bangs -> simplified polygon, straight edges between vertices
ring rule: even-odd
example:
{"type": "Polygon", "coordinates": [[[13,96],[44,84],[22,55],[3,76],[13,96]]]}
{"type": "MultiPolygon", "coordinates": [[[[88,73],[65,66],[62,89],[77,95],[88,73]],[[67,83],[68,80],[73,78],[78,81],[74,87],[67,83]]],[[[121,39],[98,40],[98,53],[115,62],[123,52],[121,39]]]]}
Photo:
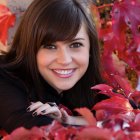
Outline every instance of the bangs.
{"type": "Polygon", "coordinates": [[[44,44],[52,43],[58,41],[66,41],[71,40],[75,37],[79,30],[81,26],[83,17],[82,17],[83,15],[81,11],[70,1],[67,0],[65,1],[60,1],[62,0],[58,1],[54,4],[47,7],[47,11],[46,9],[43,11],[42,20],[40,20],[40,25],[38,28],[40,33],[41,41],[41,45],[46,45],[44,44]],[[70,5],[72,6],[69,6],[70,5]],[[53,10],[54,9],[56,10],[53,10]]]}

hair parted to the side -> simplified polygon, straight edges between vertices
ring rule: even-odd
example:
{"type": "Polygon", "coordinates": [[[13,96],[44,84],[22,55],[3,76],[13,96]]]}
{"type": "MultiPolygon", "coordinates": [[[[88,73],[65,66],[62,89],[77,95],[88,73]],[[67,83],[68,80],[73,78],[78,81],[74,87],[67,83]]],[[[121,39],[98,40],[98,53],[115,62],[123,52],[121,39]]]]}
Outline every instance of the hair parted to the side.
{"type": "Polygon", "coordinates": [[[67,104],[71,104],[73,101],[73,108],[77,104],[79,107],[85,105],[89,107],[93,104],[93,99],[91,99],[91,92],[90,87],[96,84],[101,83],[102,80],[100,72],[100,65],[99,56],[100,58],[99,50],[98,39],[95,26],[93,19],[92,10],[91,8],[93,3],[89,0],[34,0],[28,8],[25,13],[19,26],[15,36],[12,44],[11,49],[6,55],[6,59],[8,60],[7,67],[22,69],[26,74],[27,79],[25,81],[31,82],[27,84],[37,86],[40,81],[40,78],[37,66],[36,55],[40,47],[43,45],[57,41],[64,41],[73,39],[76,35],[81,27],[82,23],[84,23],[88,33],[90,41],[90,53],[89,66],[87,71],[80,81],[71,89],[64,92],[69,92],[70,94],[64,94],[65,98],[70,98],[67,104]],[[72,97],[66,97],[71,96],[72,97]]]}

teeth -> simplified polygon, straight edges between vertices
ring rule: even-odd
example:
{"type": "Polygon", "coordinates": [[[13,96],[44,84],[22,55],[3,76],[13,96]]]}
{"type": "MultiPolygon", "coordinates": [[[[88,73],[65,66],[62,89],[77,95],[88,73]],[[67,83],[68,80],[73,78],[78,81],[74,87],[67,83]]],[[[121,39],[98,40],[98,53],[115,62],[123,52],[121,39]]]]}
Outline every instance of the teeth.
{"type": "Polygon", "coordinates": [[[55,72],[59,74],[66,75],[72,73],[73,70],[72,69],[70,70],[54,70],[55,72]]]}

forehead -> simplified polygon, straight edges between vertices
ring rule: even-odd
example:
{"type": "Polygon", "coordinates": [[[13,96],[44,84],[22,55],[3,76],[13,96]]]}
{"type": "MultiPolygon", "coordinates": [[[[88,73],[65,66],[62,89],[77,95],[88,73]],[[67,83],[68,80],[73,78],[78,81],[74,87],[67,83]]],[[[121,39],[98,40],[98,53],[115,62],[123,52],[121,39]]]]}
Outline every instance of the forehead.
{"type": "Polygon", "coordinates": [[[58,42],[61,41],[59,42],[63,41],[65,43],[72,42],[78,40],[83,40],[85,42],[89,41],[89,36],[87,32],[86,28],[84,24],[82,24],[79,30],[76,35],[72,38],[65,40],[58,40],[54,42],[51,43],[55,43],[58,42]]]}
{"type": "Polygon", "coordinates": [[[78,32],[74,38],[87,38],[88,36],[87,30],[86,26],[82,23],[82,24],[78,32]]]}

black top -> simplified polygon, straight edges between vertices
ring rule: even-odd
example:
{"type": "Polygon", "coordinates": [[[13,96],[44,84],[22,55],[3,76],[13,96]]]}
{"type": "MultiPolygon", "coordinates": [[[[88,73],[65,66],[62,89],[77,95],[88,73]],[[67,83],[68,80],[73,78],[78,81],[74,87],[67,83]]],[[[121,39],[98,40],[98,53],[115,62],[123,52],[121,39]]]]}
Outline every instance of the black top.
{"type": "MultiPolygon", "coordinates": [[[[34,126],[40,126],[50,124],[52,121],[52,119],[46,116],[37,116],[33,117],[32,114],[32,112],[27,112],[26,110],[28,106],[29,106],[31,101],[38,101],[37,97],[36,96],[36,91],[33,89],[30,91],[28,91],[24,84],[21,80],[16,77],[13,76],[8,72],[7,71],[0,68],[0,128],[4,129],[5,130],[9,133],[15,129],[16,128],[22,126],[26,128],[30,128],[34,126]]],[[[61,98],[54,89],[49,86],[44,90],[44,95],[42,94],[44,100],[41,102],[55,102],[59,105],[61,98]]]]}
{"type": "MultiPolygon", "coordinates": [[[[31,88],[30,91],[27,87],[21,79],[25,78],[21,71],[15,72],[22,76],[22,78],[18,78],[18,76],[15,76],[8,71],[0,67],[0,128],[5,130],[5,131],[9,133],[18,127],[22,126],[26,128],[31,128],[34,126],[41,126],[50,124],[53,120],[53,119],[47,116],[43,116],[43,115],[33,117],[31,112],[27,112],[26,110],[29,106],[31,101],[40,101],[44,103],[49,102],[54,102],[58,105],[61,104],[67,107],[73,111],[74,105],[73,108],[71,103],[69,103],[70,97],[66,97],[65,94],[62,96],[58,94],[56,90],[53,89],[50,85],[46,83],[41,93],[42,99],[39,98],[37,92],[35,88],[31,88]]],[[[99,96],[95,97],[97,98],[95,103],[100,101],[106,98],[106,96],[99,95],[99,96]]],[[[80,102],[82,102],[82,99],[80,99],[80,102]]],[[[85,106],[87,105],[83,105],[81,106],[85,106]]]]}

